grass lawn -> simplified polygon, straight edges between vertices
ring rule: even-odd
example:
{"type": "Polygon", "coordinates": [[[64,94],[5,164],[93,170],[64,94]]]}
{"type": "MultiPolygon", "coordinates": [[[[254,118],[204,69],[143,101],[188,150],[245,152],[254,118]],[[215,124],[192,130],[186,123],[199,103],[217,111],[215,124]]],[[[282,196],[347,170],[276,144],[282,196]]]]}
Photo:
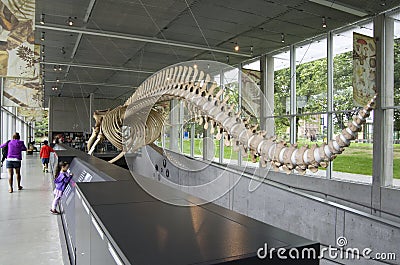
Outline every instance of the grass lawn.
{"type": "MultiPolygon", "coordinates": [[[[365,143],[351,143],[350,147],[346,148],[344,152],[335,159],[333,163],[333,170],[335,171],[367,175],[372,175],[372,153],[373,145],[365,143]]],[[[394,147],[393,176],[396,178],[400,179],[400,144],[395,144],[394,147]]],[[[224,146],[224,158],[236,160],[238,156],[237,153],[232,151],[232,147],[228,147],[224,146]]],[[[194,146],[195,144],[195,156],[202,156],[202,139],[195,139],[194,146]]],[[[184,140],[183,148],[184,154],[190,154],[190,140],[184,140]]],[[[219,157],[219,142],[215,140],[216,146],[215,153],[215,157],[219,157]]],[[[249,159],[243,158],[244,162],[249,159]]]]}

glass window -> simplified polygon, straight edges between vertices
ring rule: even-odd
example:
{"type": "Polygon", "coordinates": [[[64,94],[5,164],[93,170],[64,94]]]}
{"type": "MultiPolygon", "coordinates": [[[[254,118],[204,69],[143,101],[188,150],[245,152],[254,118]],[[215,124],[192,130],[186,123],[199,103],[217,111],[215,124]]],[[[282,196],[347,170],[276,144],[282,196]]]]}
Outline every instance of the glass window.
{"type": "Polygon", "coordinates": [[[290,51],[286,51],[284,52],[273,56],[274,60],[274,115],[277,116],[288,114],[290,113],[290,106],[289,104],[291,75],[290,70],[290,51]]]}
{"type": "MultiPolygon", "coordinates": [[[[342,131],[357,113],[359,109],[355,104],[353,98],[353,33],[357,33],[368,36],[373,37],[373,22],[366,22],[360,25],[350,27],[345,30],[334,32],[333,39],[333,62],[334,66],[333,73],[333,102],[334,106],[333,121],[333,127],[334,135],[338,134],[342,131]]],[[[341,154],[333,161],[332,166],[333,172],[331,177],[336,178],[368,183],[372,183],[372,149],[373,151],[372,138],[373,134],[372,127],[372,114],[363,127],[362,131],[358,133],[356,140],[341,154]]]]}

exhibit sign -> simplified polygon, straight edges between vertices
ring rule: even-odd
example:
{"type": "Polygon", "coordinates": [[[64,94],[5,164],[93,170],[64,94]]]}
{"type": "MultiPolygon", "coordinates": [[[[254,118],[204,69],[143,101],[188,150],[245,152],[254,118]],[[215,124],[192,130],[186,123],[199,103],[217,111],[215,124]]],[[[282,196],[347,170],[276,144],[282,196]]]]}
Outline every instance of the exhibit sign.
{"type": "Polygon", "coordinates": [[[356,33],[353,33],[353,98],[355,106],[363,106],[367,105],[370,100],[376,93],[376,43],[374,38],[356,33]]]}

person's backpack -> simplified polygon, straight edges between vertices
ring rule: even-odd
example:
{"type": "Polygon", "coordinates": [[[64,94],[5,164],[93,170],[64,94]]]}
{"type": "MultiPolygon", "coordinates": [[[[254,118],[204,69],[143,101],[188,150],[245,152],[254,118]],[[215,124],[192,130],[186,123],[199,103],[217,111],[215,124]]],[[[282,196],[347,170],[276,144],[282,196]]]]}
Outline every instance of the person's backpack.
{"type": "Polygon", "coordinates": [[[1,162],[2,164],[7,157],[8,151],[8,145],[10,141],[9,139],[6,144],[7,145],[3,147],[2,150],[2,155],[1,162]]]}

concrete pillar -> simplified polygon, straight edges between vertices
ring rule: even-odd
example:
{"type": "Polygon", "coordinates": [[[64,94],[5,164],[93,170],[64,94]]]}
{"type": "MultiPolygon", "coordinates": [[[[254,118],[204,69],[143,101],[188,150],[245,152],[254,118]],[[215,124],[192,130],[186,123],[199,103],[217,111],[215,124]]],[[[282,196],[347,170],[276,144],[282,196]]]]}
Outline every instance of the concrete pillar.
{"type": "Polygon", "coordinates": [[[210,133],[210,125],[207,130],[205,129],[203,129],[203,159],[205,160],[212,161],[214,157],[215,148],[214,141],[214,135],[210,133]]]}
{"type": "MultiPolygon", "coordinates": [[[[92,115],[93,115],[94,109],[94,93],[90,93],[89,100],[89,128],[91,131],[93,126],[94,128],[94,119],[92,115]]],[[[90,134],[91,132],[92,131],[87,132],[90,134]]]]}
{"type": "Polygon", "coordinates": [[[52,143],[53,141],[53,110],[54,112],[52,97],[49,97],[48,108],[48,134],[49,142],[52,143]]]}
{"type": "Polygon", "coordinates": [[[11,111],[12,115],[10,115],[11,117],[11,137],[16,131],[16,125],[17,121],[16,116],[16,107],[11,107],[11,111]]]}
{"type": "MultiPolygon", "coordinates": [[[[266,60],[267,66],[266,84],[267,84],[265,96],[268,104],[266,106],[266,116],[268,117],[272,117],[274,114],[274,62],[274,58],[271,56],[267,56],[266,60]]],[[[267,136],[271,136],[275,135],[275,123],[274,119],[275,118],[270,118],[266,120],[266,124],[267,136]]]]}
{"type": "Polygon", "coordinates": [[[372,213],[380,216],[381,202],[381,187],[392,185],[393,175],[393,111],[385,110],[385,106],[389,105],[393,105],[393,88],[394,84],[393,77],[394,62],[393,58],[394,50],[393,30],[394,24],[393,20],[385,17],[384,15],[380,15],[374,18],[374,35],[377,46],[377,63],[376,74],[377,94],[376,107],[374,111],[373,136],[373,166],[371,207],[378,210],[372,213]]]}
{"type": "Polygon", "coordinates": [[[271,136],[275,134],[275,125],[274,120],[272,117],[274,114],[274,58],[271,56],[263,55],[260,59],[260,89],[263,95],[260,99],[260,104],[261,108],[260,113],[260,129],[266,131],[267,131],[267,136],[271,136]]]}
{"type": "Polygon", "coordinates": [[[179,107],[180,109],[179,101],[175,99],[174,99],[170,101],[170,125],[171,123],[170,132],[170,150],[177,152],[179,152],[179,148],[178,144],[179,140],[179,107]]]}

